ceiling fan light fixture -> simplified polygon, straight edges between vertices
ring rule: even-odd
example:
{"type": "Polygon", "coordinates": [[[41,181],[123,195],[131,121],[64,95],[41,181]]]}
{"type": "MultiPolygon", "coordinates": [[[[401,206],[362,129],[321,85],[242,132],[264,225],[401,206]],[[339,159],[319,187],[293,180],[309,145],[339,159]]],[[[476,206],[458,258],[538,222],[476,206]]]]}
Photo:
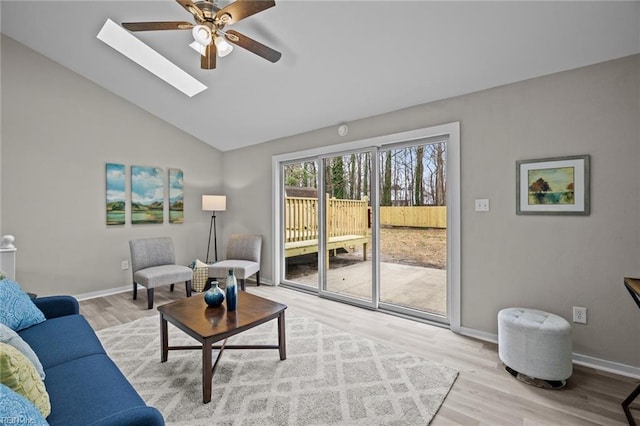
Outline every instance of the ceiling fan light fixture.
{"type": "Polygon", "coordinates": [[[212,35],[211,31],[207,26],[203,25],[198,25],[193,27],[192,34],[196,42],[203,46],[206,46],[210,44],[212,40],[212,35]]]}
{"type": "Polygon", "coordinates": [[[205,56],[206,50],[206,46],[204,46],[198,42],[197,41],[193,41],[193,42],[189,44],[189,48],[190,47],[200,54],[200,55],[205,56]]]}
{"type": "Polygon", "coordinates": [[[216,36],[214,40],[214,42],[216,46],[217,53],[219,57],[223,57],[226,56],[233,51],[233,46],[221,37],[220,36],[216,36]]]}

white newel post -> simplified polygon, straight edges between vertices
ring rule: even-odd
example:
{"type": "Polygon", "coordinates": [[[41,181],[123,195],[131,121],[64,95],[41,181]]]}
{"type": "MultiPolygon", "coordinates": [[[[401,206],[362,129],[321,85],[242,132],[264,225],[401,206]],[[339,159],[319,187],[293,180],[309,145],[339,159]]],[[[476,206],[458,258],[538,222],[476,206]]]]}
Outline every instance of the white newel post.
{"type": "Polygon", "coordinates": [[[15,268],[16,254],[17,250],[13,243],[15,241],[15,237],[11,235],[6,235],[1,237],[0,244],[0,268],[4,273],[6,278],[11,280],[15,280],[15,268]]]}

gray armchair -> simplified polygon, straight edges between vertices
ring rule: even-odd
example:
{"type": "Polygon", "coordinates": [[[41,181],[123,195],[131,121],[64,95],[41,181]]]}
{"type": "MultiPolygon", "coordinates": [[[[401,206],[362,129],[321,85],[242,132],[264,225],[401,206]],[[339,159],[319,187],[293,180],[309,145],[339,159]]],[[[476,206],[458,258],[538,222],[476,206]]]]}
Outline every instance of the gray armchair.
{"type": "Polygon", "coordinates": [[[157,238],[150,238],[129,240],[131,259],[131,266],[133,278],[133,300],[137,300],[137,285],[139,284],[147,288],[148,309],[152,309],[154,288],[159,286],[170,285],[173,292],[174,283],[185,282],[186,293],[187,297],[191,297],[191,283],[193,272],[189,267],[175,264],[175,254],[172,239],[168,237],[161,237],[157,238]]]}
{"type": "Polygon", "coordinates": [[[213,264],[209,267],[209,277],[220,279],[226,278],[229,269],[234,269],[235,277],[240,280],[240,286],[241,290],[245,291],[245,280],[256,273],[257,286],[260,286],[260,265],[262,236],[258,235],[244,234],[232,234],[227,244],[227,251],[226,260],[220,261],[213,264]]]}

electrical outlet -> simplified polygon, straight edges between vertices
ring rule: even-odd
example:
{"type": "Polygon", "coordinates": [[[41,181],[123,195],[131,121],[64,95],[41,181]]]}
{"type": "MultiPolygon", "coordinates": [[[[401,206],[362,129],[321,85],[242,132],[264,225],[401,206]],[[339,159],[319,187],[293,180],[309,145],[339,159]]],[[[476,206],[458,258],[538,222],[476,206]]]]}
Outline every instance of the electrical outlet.
{"type": "Polygon", "coordinates": [[[587,308],[583,307],[578,307],[574,306],[573,309],[573,322],[578,323],[586,324],[587,322],[587,308]]]}
{"type": "Polygon", "coordinates": [[[475,211],[489,211],[489,199],[476,199],[475,202],[475,211]]]}
{"type": "Polygon", "coordinates": [[[129,268],[129,262],[128,260],[124,260],[121,262],[122,270],[128,270],[129,268]]]}

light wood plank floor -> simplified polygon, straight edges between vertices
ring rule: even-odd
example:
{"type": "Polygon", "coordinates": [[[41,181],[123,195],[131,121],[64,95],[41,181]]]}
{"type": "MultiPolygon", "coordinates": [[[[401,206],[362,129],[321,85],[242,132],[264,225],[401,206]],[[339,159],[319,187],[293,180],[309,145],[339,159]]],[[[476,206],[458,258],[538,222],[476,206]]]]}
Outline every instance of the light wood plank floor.
{"type": "MultiPolygon", "coordinates": [[[[371,311],[331,301],[290,289],[264,286],[247,286],[249,292],[287,304],[289,311],[315,319],[328,325],[346,330],[455,368],[461,373],[432,424],[437,426],[448,425],[627,425],[620,403],[638,384],[635,380],[575,365],[574,372],[565,389],[556,391],[539,389],[519,382],[505,372],[497,354],[497,345],[454,334],[448,330],[378,312],[371,311]]],[[[146,291],[138,291],[138,301],[131,300],[131,292],[82,301],[81,311],[96,330],[124,323],[146,316],[157,316],[157,309],[146,310],[146,291]]],[[[155,306],[185,297],[184,286],[177,286],[172,294],[168,288],[155,289],[155,306]]],[[[640,424],[640,400],[632,405],[634,416],[640,424]]]]}

